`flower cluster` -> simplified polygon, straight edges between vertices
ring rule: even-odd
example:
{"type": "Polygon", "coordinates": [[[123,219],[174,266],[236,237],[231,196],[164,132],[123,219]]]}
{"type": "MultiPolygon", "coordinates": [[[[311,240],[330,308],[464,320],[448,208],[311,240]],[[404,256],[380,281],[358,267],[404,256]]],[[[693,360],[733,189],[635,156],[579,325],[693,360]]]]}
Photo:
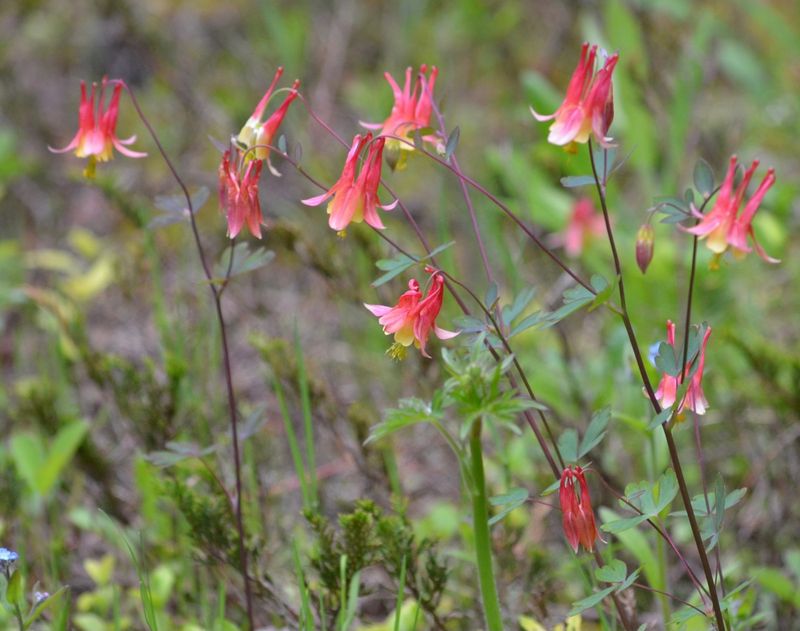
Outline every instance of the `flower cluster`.
{"type": "MultiPolygon", "coordinates": [[[[696,361],[696,368],[692,374],[692,362],[687,363],[679,377],[666,374],[662,376],[655,394],[660,404],[664,408],[672,406],[675,402],[679,386],[691,373],[691,380],[684,397],[675,413],[677,417],[687,408],[702,416],[708,407],[708,403],[705,397],[702,387],[702,380],[705,362],[705,353],[708,340],[711,334],[711,326],[705,329],[702,341],[696,361]]],[[[669,319],[667,325],[667,343],[674,348],[675,344],[675,324],[669,319]]]]}
{"type": "Polygon", "coordinates": [[[341,176],[333,186],[323,194],[302,200],[303,205],[316,206],[333,196],[328,205],[329,226],[338,232],[343,232],[350,223],[359,223],[363,221],[374,228],[383,230],[384,226],[377,212],[377,207],[387,210],[393,209],[398,201],[385,205],[379,204],[378,189],[381,179],[382,155],[386,139],[382,136],[373,139],[371,132],[363,136],[359,135],[355,136],[345,161],[341,176]],[[369,149],[357,177],[356,173],[360,154],[368,144],[369,149]]]}
{"type": "Polygon", "coordinates": [[[427,340],[432,329],[439,339],[454,338],[459,332],[448,331],[437,326],[435,321],[442,307],[443,297],[444,278],[441,272],[429,266],[425,270],[431,275],[430,285],[424,298],[417,280],[413,279],[408,282],[408,290],[401,295],[396,305],[392,307],[381,305],[363,304],[366,308],[378,318],[386,335],[394,334],[395,342],[387,353],[398,359],[404,357],[405,349],[413,343],[425,357],[430,357],[426,350],[427,340]]]}
{"type": "Polygon", "coordinates": [[[116,130],[121,92],[123,85],[119,80],[110,81],[114,85],[112,95],[106,109],[105,104],[105,90],[109,81],[105,76],[101,83],[96,107],[95,102],[96,84],[92,83],[91,90],[88,96],[85,82],[81,81],[81,95],[79,107],[79,129],[68,145],[60,149],[48,147],[51,152],[62,153],[73,151],[78,158],[89,158],[84,174],[88,177],[94,177],[96,162],[106,162],[112,159],[114,148],[127,157],[136,158],[146,157],[147,153],[137,152],[126,147],[136,141],[136,135],[124,140],[117,137],[116,130]]]}
{"type": "MultiPolygon", "coordinates": [[[[436,67],[431,67],[430,76],[426,76],[427,66],[422,63],[412,91],[411,84],[412,67],[407,67],[404,87],[402,91],[394,78],[387,71],[384,76],[392,89],[394,97],[394,105],[388,118],[382,124],[360,123],[363,127],[373,130],[380,130],[381,135],[389,136],[387,143],[387,158],[392,168],[404,169],[407,154],[414,150],[412,135],[415,131],[429,127],[431,114],[433,110],[433,92],[438,72],[436,67]]],[[[438,141],[437,136],[425,135],[422,140],[435,143],[438,141]]]]}
{"type": "Polygon", "coordinates": [[[539,114],[531,108],[532,115],[539,121],[556,120],[549,129],[548,142],[557,145],[568,145],[572,143],[586,143],[592,134],[601,146],[608,146],[612,139],[607,136],[614,114],[613,99],[612,74],[619,57],[618,53],[608,56],[600,70],[595,69],[598,47],[583,43],[581,57],[569,83],[565,99],[555,113],[548,115],[539,114]]]}
{"type": "Polygon", "coordinates": [[[245,225],[253,236],[261,239],[263,218],[259,197],[259,181],[264,161],[269,162],[270,145],[292,102],[298,95],[299,81],[295,81],[282,105],[262,124],[264,112],[284,68],[279,67],[269,87],[236,138],[236,146],[224,152],[218,170],[218,188],[220,208],[227,218],[227,236],[233,240],[245,225]]]}
{"type": "Polygon", "coordinates": [[[599,536],[594,517],[583,467],[577,466],[567,466],[563,471],[560,482],[559,497],[562,514],[562,521],[564,533],[572,549],[577,553],[580,545],[589,552],[593,551],[594,543],[599,536]]]}
{"type": "Polygon", "coordinates": [[[707,247],[715,254],[714,267],[722,254],[732,247],[735,256],[742,257],[751,251],[746,238],[751,238],[759,256],[769,263],[778,263],[779,260],[768,256],[756,239],[752,226],[753,219],[765,195],[775,181],[774,169],[770,168],[756,191],[745,205],[740,215],[739,209],[749,184],[759,164],[759,160],[754,160],[751,165],[745,172],[734,192],[734,180],[738,165],[737,155],[730,158],[728,169],[714,206],[710,212],[704,216],[698,213],[700,221],[696,226],[686,229],[687,232],[706,240],[707,247]]]}

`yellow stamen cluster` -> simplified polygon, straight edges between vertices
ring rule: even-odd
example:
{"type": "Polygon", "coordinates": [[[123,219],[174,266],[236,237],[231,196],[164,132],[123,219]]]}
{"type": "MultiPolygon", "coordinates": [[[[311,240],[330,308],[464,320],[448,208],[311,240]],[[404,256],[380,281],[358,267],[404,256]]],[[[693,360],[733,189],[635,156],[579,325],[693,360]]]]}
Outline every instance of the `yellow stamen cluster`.
{"type": "Polygon", "coordinates": [[[395,342],[387,349],[386,354],[390,357],[396,361],[402,361],[406,357],[407,353],[407,347],[397,342],[395,342]]]}

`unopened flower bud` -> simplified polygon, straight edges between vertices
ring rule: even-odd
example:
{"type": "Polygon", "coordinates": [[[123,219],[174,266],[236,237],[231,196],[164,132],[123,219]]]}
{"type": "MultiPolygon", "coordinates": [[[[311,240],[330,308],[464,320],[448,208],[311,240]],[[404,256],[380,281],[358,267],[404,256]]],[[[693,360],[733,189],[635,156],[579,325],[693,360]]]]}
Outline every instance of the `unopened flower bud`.
{"type": "Polygon", "coordinates": [[[636,243],[636,262],[643,274],[645,273],[653,257],[654,251],[654,231],[651,225],[648,223],[641,226],[637,234],[636,243]]]}

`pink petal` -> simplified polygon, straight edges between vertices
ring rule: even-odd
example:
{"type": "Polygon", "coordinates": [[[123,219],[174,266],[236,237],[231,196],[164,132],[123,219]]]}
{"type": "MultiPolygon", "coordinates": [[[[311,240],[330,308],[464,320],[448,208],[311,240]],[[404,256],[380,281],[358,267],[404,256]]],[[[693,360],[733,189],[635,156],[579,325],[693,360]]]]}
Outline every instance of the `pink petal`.
{"type": "Polygon", "coordinates": [[[301,203],[308,206],[317,206],[324,202],[327,198],[331,196],[331,190],[317,196],[301,200],[301,203]]]}
{"type": "Polygon", "coordinates": [[[579,107],[575,107],[564,115],[560,115],[556,121],[550,128],[548,139],[549,143],[557,145],[565,145],[573,141],[579,133],[583,124],[585,116],[583,110],[579,107]]]}
{"type": "MultiPolygon", "coordinates": [[[[122,145],[118,139],[113,139],[113,144],[116,149],[123,155],[132,158],[142,158],[147,156],[147,152],[139,152],[128,149],[122,145]]],[[[135,136],[133,138],[135,141],[135,136]]]]}
{"type": "Polygon", "coordinates": [[[446,330],[441,328],[437,326],[434,326],[434,331],[437,337],[442,340],[449,339],[453,338],[459,335],[461,331],[454,331],[456,332],[446,330]]]}
{"type": "Polygon", "coordinates": [[[541,122],[551,120],[557,116],[558,111],[550,115],[546,115],[540,114],[535,111],[532,106],[529,106],[530,111],[535,119],[541,122]]]}
{"type": "Polygon", "coordinates": [[[752,227],[750,227],[749,232],[756,250],[757,254],[765,261],[772,264],[777,264],[781,262],[780,260],[769,256],[758,242],[753,231],[752,227]]]}
{"type": "Polygon", "coordinates": [[[73,150],[77,148],[79,141],[80,131],[72,140],[68,145],[62,148],[54,148],[48,145],[48,150],[54,153],[65,153],[73,150]]]}
{"type": "Polygon", "coordinates": [[[368,309],[372,314],[378,317],[382,316],[391,311],[392,307],[382,305],[378,305],[363,303],[364,307],[368,309]]]}

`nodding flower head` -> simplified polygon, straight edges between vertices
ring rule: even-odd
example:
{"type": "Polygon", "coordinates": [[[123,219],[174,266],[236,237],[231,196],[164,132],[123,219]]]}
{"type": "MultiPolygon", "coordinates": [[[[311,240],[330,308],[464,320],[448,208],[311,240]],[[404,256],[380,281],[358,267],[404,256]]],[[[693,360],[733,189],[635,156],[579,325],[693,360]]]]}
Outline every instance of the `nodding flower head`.
{"type": "Polygon", "coordinates": [[[89,158],[85,172],[86,177],[94,177],[96,162],[106,162],[112,159],[114,148],[126,157],[137,158],[145,157],[147,153],[137,152],[126,147],[136,141],[135,135],[123,140],[117,137],[116,130],[120,100],[123,83],[117,80],[110,81],[115,85],[106,109],[105,104],[105,90],[109,80],[104,77],[101,84],[95,108],[95,95],[97,86],[94,82],[88,95],[85,82],[81,81],[81,95],[79,109],[79,129],[68,145],[59,149],[48,147],[51,152],[62,153],[73,151],[78,158],[89,158]]]}
{"type": "MultiPolygon", "coordinates": [[[[433,92],[438,72],[436,66],[432,67],[427,77],[428,65],[422,64],[412,85],[412,67],[407,67],[405,77],[405,83],[402,90],[389,72],[384,75],[392,90],[394,97],[394,105],[388,118],[382,124],[360,123],[363,127],[373,130],[380,130],[380,134],[388,136],[386,143],[387,157],[391,168],[404,169],[407,153],[414,150],[413,141],[413,133],[417,130],[429,127],[433,104],[433,92]]],[[[437,144],[440,140],[434,135],[425,135],[422,140],[437,144]]]]}
{"type": "MultiPolygon", "coordinates": [[[[705,362],[705,354],[708,341],[711,334],[711,326],[706,326],[703,334],[703,338],[696,358],[690,358],[680,375],[673,376],[667,373],[663,374],[656,391],[655,395],[663,409],[672,406],[676,401],[678,389],[685,379],[690,378],[690,382],[684,397],[675,413],[676,419],[681,420],[686,409],[691,410],[699,415],[704,415],[708,407],[708,402],[705,397],[702,386],[702,381],[705,362]]],[[[680,349],[675,349],[675,324],[669,319],[667,323],[667,344],[673,347],[674,351],[680,352],[680,349]]]]}
{"type": "Polygon", "coordinates": [[[612,74],[619,58],[618,52],[607,57],[601,67],[597,68],[598,47],[583,43],[581,51],[581,56],[572,76],[563,102],[553,114],[543,115],[530,108],[533,115],[538,121],[556,120],[549,129],[548,142],[561,146],[573,143],[586,143],[592,135],[601,146],[609,146],[612,140],[607,134],[614,117],[612,74]]]}
{"type": "Polygon", "coordinates": [[[560,482],[559,497],[562,514],[563,530],[569,544],[576,553],[581,545],[589,552],[593,551],[594,543],[599,537],[592,509],[588,487],[585,477],[584,469],[579,466],[568,466],[563,470],[560,482]]]}
{"type": "Polygon", "coordinates": [[[586,243],[595,237],[604,235],[606,231],[603,215],[599,213],[590,199],[583,196],[575,202],[567,225],[563,232],[555,236],[558,243],[563,243],[567,255],[571,257],[580,256],[586,243]]]}
{"type": "Polygon", "coordinates": [[[332,197],[327,207],[330,227],[341,234],[351,222],[356,223],[364,222],[376,229],[383,229],[384,226],[377,212],[378,207],[391,211],[397,204],[396,200],[389,204],[381,205],[377,196],[381,178],[382,160],[385,138],[379,137],[373,140],[371,132],[362,136],[356,135],[346,158],[340,178],[323,194],[302,200],[303,205],[316,206],[332,197]],[[360,155],[368,144],[369,148],[361,166],[360,174],[356,175],[360,155]]]}
{"type": "Polygon", "coordinates": [[[684,231],[706,240],[706,245],[715,255],[711,268],[717,267],[719,259],[729,248],[733,248],[734,256],[740,259],[753,250],[748,244],[748,237],[751,239],[759,256],[768,263],[777,263],[781,261],[767,255],[756,239],[752,224],[753,219],[765,195],[776,179],[774,169],[769,168],[762,181],[739,215],[739,208],[743,201],[748,186],[759,164],[758,160],[753,161],[734,191],[734,180],[738,166],[737,155],[730,158],[727,172],[713,208],[705,215],[696,214],[701,219],[697,225],[684,231]]]}
{"type": "Polygon", "coordinates": [[[267,120],[262,123],[264,113],[279,79],[283,73],[283,68],[279,66],[270,85],[252,114],[239,133],[237,139],[246,152],[245,161],[268,159],[270,150],[269,146],[273,143],[274,137],[286,114],[291,104],[298,96],[299,80],[295,80],[285,100],[267,120]]]}
{"type": "Polygon", "coordinates": [[[239,149],[234,149],[233,156],[230,149],[224,153],[218,170],[219,201],[221,210],[225,214],[228,227],[227,234],[232,240],[241,230],[245,224],[253,236],[260,239],[262,235],[261,230],[263,218],[259,197],[259,180],[263,164],[261,160],[245,161],[239,149]]]}
{"type": "Polygon", "coordinates": [[[436,320],[442,307],[444,291],[444,278],[442,272],[426,266],[426,272],[431,273],[430,285],[424,298],[417,280],[411,279],[408,284],[408,290],[401,295],[395,306],[391,307],[382,305],[364,304],[367,309],[377,317],[386,335],[394,334],[395,342],[387,352],[393,357],[399,359],[404,356],[406,347],[414,344],[424,357],[430,357],[426,350],[427,340],[432,329],[439,339],[450,339],[460,333],[449,331],[436,326],[436,320]]]}

